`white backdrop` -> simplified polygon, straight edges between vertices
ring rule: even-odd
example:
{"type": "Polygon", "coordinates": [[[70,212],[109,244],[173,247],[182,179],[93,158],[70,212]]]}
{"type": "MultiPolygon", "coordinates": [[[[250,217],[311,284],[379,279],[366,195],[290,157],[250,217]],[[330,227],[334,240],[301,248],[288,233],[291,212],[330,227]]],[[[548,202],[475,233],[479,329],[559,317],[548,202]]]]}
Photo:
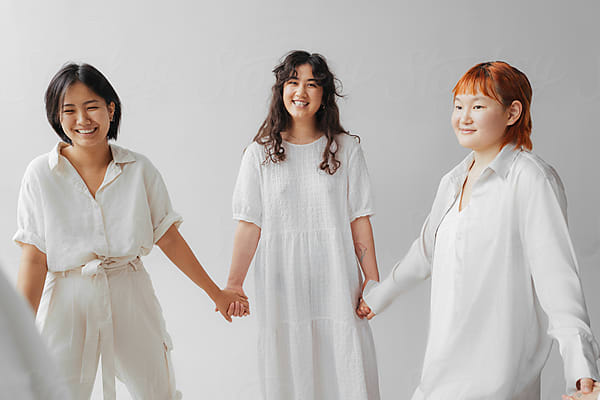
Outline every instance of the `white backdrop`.
{"type": "MultiPolygon", "coordinates": [[[[86,2],[71,0],[39,1],[3,0],[0,4],[0,112],[3,135],[0,190],[0,260],[10,278],[15,281],[20,251],[10,240],[15,228],[18,189],[26,164],[37,155],[49,151],[58,139],[46,121],[42,96],[51,77],[66,61],[87,62],[99,68],[112,82],[125,105],[119,144],[147,155],[161,171],[167,183],[175,209],[185,217],[182,232],[214,279],[224,285],[228,271],[235,223],[231,220],[230,199],[243,148],[249,143],[266,114],[274,64],[290,49],[304,49],[324,54],[342,83],[346,97],[340,103],[343,126],[362,137],[376,198],[377,214],[373,220],[381,275],[386,276],[414,239],[429,209],[440,177],[467,153],[456,142],[450,124],[452,86],[469,67],[481,61],[504,59],[527,73],[533,85],[534,150],[557,169],[564,182],[569,200],[570,227],[579,261],[593,329],[600,334],[600,224],[597,155],[600,142],[597,118],[600,108],[599,2],[595,0],[563,2],[512,0],[494,2],[458,0],[449,1],[252,1],[86,2]]],[[[213,312],[211,301],[156,249],[145,259],[175,343],[174,359],[179,387],[186,399],[257,399],[256,350],[256,320],[251,317],[228,324],[213,312]]],[[[408,399],[418,381],[427,331],[429,282],[398,299],[391,308],[372,322],[380,371],[380,382],[383,400],[408,399]]],[[[544,373],[543,399],[558,399],[564,387],[561,363],[555,348],[544,373]]],[[[245,286],[252,301],[253,278],[245,286]]],[[[129,398],[121,386],[119,398],[129,398]]],[[[93,398],[100,398],[98,386],[93,398]]]]}

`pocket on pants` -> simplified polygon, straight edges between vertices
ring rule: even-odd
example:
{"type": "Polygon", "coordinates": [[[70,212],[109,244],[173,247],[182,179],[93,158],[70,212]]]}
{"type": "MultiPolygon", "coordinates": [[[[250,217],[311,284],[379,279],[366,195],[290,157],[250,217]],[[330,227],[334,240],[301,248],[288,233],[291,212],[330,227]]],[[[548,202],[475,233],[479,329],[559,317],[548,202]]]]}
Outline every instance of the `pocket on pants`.
{"type": "Polygon", "coordinates": [[[180,391],[176,390],[176,386],[175,379],[171,357],[171,352],[173,348],[172,341],[168,333],[164,333],[163,347],[165,363],[169,388],[169,392],[171,400],[178,400],[182,399],[182,395],[180,391]]]}

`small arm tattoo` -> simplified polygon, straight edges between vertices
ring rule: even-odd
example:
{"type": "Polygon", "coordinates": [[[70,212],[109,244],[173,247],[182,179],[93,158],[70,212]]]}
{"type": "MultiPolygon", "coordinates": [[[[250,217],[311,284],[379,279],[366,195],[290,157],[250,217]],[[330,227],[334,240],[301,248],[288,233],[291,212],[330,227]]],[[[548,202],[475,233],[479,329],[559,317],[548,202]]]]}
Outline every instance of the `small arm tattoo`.
{"type": "Polygon", "coordinates": [[[359,261],[361,264],[362,265],[363,260],[367,252],[367,247],[358,242],[355,242],[355,250],[356,254],[359,259],[359,261]]]}

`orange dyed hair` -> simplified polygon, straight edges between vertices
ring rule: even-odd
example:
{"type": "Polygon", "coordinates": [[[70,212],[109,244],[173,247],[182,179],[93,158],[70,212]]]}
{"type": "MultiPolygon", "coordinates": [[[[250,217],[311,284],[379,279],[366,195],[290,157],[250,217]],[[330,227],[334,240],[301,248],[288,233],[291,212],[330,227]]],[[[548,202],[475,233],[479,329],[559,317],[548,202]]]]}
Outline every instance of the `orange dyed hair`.
{"type": "Polygon", "coordinates": [[[463,75],[452,90],[454,97],[461,94],[467,94],[474,95],[480,93],[495,100],[507,108],[516,100],[522,104],[522,111],[520,117],[514,124],[507,127],[502,146],[515,142],[515,148],[523,147],[528,150],[532,150],[532,142],[530,138],[532,125],[530,110],[532,95],[532,87],[526,75],[514,67],[505,62],[499,61],[481,63],[473,67],[463,75]]]}

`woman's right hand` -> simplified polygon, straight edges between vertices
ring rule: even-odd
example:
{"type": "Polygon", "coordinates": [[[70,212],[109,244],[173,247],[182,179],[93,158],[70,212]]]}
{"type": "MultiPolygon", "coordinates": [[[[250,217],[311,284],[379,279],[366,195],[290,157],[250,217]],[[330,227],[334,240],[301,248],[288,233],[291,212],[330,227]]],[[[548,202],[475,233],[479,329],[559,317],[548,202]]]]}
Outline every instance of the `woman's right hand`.
{"type": "Polygon", "coordinates": [[[361,298],[358,306],[356,310],[357,315],[361,318],[361,319],[366,317],[369,321],[371,319],[376,315],[373,312],[363,299],[361,298]]]}
{"type": "Polygon", "coordinates": [[[232,322],[231,316],[238,316],[249,315],[249,304],[248,299],[241,288],[238,289],[230,288],[223,289],[215,300],[216,306],[215,311],[219,311],[227,321],[232,322]]]}

